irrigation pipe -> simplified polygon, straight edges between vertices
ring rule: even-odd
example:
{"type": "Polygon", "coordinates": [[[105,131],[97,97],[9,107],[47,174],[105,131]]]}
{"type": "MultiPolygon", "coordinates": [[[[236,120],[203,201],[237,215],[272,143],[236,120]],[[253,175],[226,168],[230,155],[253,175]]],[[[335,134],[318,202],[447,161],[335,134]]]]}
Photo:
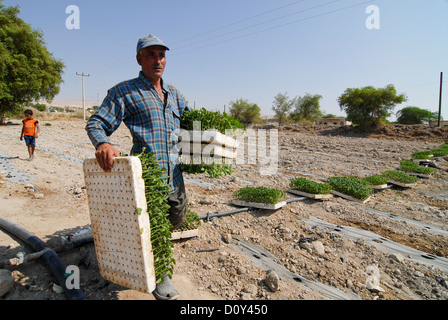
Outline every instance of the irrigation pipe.
{"type": "Polygon", "coordinates": [[[19,238],[32,248],[33,251],[41,253],[43,254],[39,257],[44,260],[55,277],[69,300],[82,300],[87,298],[81,289],[68,289],[66,286],[66,280],[64,276],[66,271],[66,267],[55,251],[47,246],[44,242],[32,233],[20,226],[15,224],[4,218],[0,217],[0,227],[19,238]]]}
{"type": "MultiPolygon", "coordinates": [[[[200,216],[199,218],[208,222],[212,219],[224,216],[226,216],[242,212],[250,211],[255,209],[257,208],[251,207],[244,207],[242,208],[224,212],[220,213],[208,214],[204,216],[200,216]]],[[[297,197],[290,199],[286,200],[286,203],[289,203],[298,201],[302,201],[309,198],[305,197],[297,197]]]]}

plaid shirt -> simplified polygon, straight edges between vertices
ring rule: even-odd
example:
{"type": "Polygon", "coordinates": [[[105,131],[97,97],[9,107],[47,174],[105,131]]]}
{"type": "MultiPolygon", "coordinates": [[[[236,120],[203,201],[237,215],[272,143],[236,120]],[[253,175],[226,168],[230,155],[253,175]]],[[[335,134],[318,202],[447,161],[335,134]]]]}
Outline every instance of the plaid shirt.
{"type": "Polygon", "coordinates": [[[144,147],[147,152],[153,152],[158,160],[159,165],[167,169],[166,173],[173,192],[183,180],[179,164],[169,156],[176,147],[178,140],[175,130],[180,128],[180,117],[184,111],[188,109],[184,98],[174,86],[163,83],[162,89],[166,97],[166,104],[161,100],[152,83],[140,72],[139,77],[134,79],[122,82],[110,89],[102,104],[87,123],[86,128],[89,137],[95,147],[102,143],[111,143],[108,137],[124,122],[129,129],[133,139],[133,146],[130,154],[141,153],[144,147]]]}

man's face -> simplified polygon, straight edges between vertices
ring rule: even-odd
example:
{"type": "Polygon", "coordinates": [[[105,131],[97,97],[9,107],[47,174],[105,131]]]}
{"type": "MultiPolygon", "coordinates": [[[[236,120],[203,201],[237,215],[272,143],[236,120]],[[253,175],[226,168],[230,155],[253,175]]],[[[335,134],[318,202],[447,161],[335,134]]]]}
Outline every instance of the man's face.
{"type": "Polygon", "coordinates": [[[166,64],[166,57],[165,53],[166,49],[161,46],[151,46],[145,48],[141,50],[137,56],[137,60],[139,64],[142,68],[143,73],[147,79],[154,83],[162,78],[166,64]]]}

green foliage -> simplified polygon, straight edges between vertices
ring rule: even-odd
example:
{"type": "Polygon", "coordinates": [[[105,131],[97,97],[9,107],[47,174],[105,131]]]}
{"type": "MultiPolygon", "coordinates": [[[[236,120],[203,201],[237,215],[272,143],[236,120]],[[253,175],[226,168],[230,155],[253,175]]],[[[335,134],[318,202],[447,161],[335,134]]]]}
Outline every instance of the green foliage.
{"type": "Polygon", "coordinates": [[[322,96],[317,94],[315,96],[308,93],[302,97],[298,97],[294,100],[295,106],[295,111],[291,114],[291,118],[295,121],[306,120],[313,121],[317,118],[321,117],[323,115],[320,109],[320,99],[322,99],[322,96]]]}
{"type": "Polygon", "coordinates": [[[59,87],[62,82],[62,74],[65,67],[61,60],[55,59],[51,53],[47,50],[42,32],[33,29],[21,19],[18,17],[20,10],[16,7],[5,7],[0,2],[0,115],[2,122],[6,112],[13,112],[18,108],[42,98],[50,102],[59,92],[59,87]]]}
{"type": "Polygon", "coordinates": [[[281,201],[285,198],[286,194],[285,192],[281,190],[268,188],[264,187],[246,187],[238,190],[233,193],[234,197],[240,200],[248,202],[275,204],[281,201]]]}
{"type": "Polygon", "coordinates": [[[199,228],[201,224],[201,220],[198,215],[194,212],[187,208],[186,218],[184,222],[178,227],[177,226],[176,231],[182,231],[193,230],[199,228]]]}
{"type": "Polygon", "coordinates": [[[381,174],[389,179],[402,183],[409,184],[417,182],[419,180],[417,177],[395,170],[389,170],[384,172],[381,174]]]}
{"type": "Polygon", "coordinates": [[[282,94],[283,93],[279,93],[274,99],[273,104],[273,108],[272,108],[275,113],[275,117],[276,119],[279,123],[279,125],[281,125],[286,122],[287,122],[290,111],[294,103],[294,100],[290,100],[286,93],[282,94]]]}
{"type": "Polygon", "coordinates": [[[230,102],[230,108],[229,110],[230,114],[240,121],[242,123],[247,124],[254,123],[258,123],[262,122],[261,117],[259,105],[250,103],[244,99],[238,99],[238,100],[230,102]]]}
{"type": "Polygon", "coordinates": [[[380,88],[378,89],[371,86],[360,88],[348,88],[338,99],[341,110],[345,111],[347,115],[347,120],[351,121],[362,128],[366,128],[372,125],[376,125],[385,122],[387,117],[391,116],[391,112],[395,105],[406,101],[407,97],[403,94],[398,95],[394,86],[393,85],[389,85],[384,88],[380,88]]]}
{"type": "Polygon", "coordinates": [[[175,262],[172,251],[173,245],[171,241],[171,229],[173,227],[168,218],[169,207],[168,198],[170,190],[170,186],[166,182],[166,178],[164,175],[165,168],[160,167],[153,153],[143,153],[137,155],[141,162],[142,166],[142,174],[145,184],[145,193],[147,204],[147,211],[150,217],[151,236],[151,240],[154,258],[154,262],[156,281],[159,282],[163,280],[163,276],[167,275],[171,278],[173,273],[175,262]]]}
{"type": "Polygon", "coordinates": [[[213,178],[217,178],[222,176],[229,175],[233,174],[233,169],[231,165],[221,164],[181,164],[181,170],[188,173],[193,174],[207,173],[209,176],[213,178]]]}
{"type": "Polygon", "coordinates": [[[423,159],[432,160],[434,159],[432,155],[433,155],[432,151],[419,151],[421,152],[416,152],[412,154],[412,157],[415,159],[423,159]]]}
{"type": "Polygon", "coordinates": [[[433,160],[435,156],[436,157],[443,157],[448,155],[448,143],[444,143],[438,148],[426,151],[422,151],[413,153],[412,156],[415,159],[424,159],[433,160]]]}
{"type": "Polygon", "coordinates": [[[320,183],[309,180],[305,178],[302,178],[298,177],[300,178],[295,178],[291,179],[290,183],[291,187],[292,187],[300,191],[301,191],[313,194],[327,194],[331,193],[331,186],[327,184],[320,183]]]}
{"type": "Polygon", "coordinates": [[[431,150],[432,155],[435,157],[442,157],[448,155],[448,148],[437,148],[439,149],[435,149],[431,150]]]}
{"type": "Polygon", "coordinates": [[[402,109],[397,112],[397,123],[402,124],[422,124],[429,121],[438,119],[438,114],[427,110],[416,107],[409,106],[411,107],[406,107],[402,109]]]}
{"type": "Polygon", "coordinates": [[[417,162],[405,160],[401,160],[403,161],[400,161],[400,169],[406,172],[416,173],[427,174],[431,174],[433,173],[435,169],[434,168],[424,167],[420,166],[417,162]]]}
{"type": "Polygon", "coordinates": [[[231,130],[235,130],[243,128],[243,124],[237,119],[233,116],[227,115],[225,112],[221,114],[219,111],[215,112],[209,111],[204,108],[199,109],[187,111],[182,114],[181,123],[181,128],[187,130],[194,130],[194,121],[200,121],[201,125],[200,130],[203,131],[210,130],[214,129],[223,134],[225,134],[227,129],[231,130]]]}
{"type": "Polygon", "coordinates": [[[373,191],[368,183],[358,178],[354,177],[330,177],[327,181],[331,186],[333,190],[340,192],[346,195],[348,195],[360,200],[365,200],[370,196],[373,191]]]}
{"type": "Polygon", "coordinates": [[[389,179],[383,176],[373,175],[374,176],[369,176],[362,179],[370,185],[382,185],[387,184],[388,180],[389,179]]]}

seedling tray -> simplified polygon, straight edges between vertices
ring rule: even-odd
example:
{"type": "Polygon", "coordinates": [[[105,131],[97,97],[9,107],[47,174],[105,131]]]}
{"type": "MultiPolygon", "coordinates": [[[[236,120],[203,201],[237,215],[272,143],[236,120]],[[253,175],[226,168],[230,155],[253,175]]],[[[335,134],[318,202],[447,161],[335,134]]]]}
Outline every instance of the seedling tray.
{"type": "Polygon", "coordinates": [[[201,131],[201,134],[196,133],[193,131],[188,131],[190,139],[189,142],[199,142],[211,144],[220,145],[230,148],[236,149],[239,145],[238,140],[231,137],[223,134],[217,131],[209,130],[201,131]]]}
{"type": "Polygon", "coordinates": [[[204,157],[219,157],[223,158],[236,159],[237,155],[237,151],[236,149],[214,144],[201,143],[179,142],[179,146],[182,150],[181,155],[185,155],[190,156],[188,155],[198,156],[202,155],[204,157]]]}
{"type": "Polygon", "coordinates": [[[413,172],[400,170],[400,171],[412,176],[416,176],[414,177],[429,179],[431,177],[432,173],[430,174],[426,174],[413,172]]]}
{"type": "Polygon", "coordinates": [[[279,202],[274,204],[265,203],[251,202],[244,201],[236,199],[232,199],[231,203],[237,206],[248,207],[260,208],[261,209],[275,210],[279,209],[287,204],[286,201],[279,202]]]}
{"type": "Polygon", "coordinates": [[[109,173],[105,173],[98,165],[96,159],[86,159],[83,163],[83,167],[90,214],[92,231],[98,263],[100,274],[105,279],[128,288],[148,293],[152,292],[155,288],[154,258],[150,238],[151,233],[145,193],[145,185],[142,176],[142,167],[139,157],[116,157],[114,161],[113,170],[109,173]]]}
{"type": "Polygon", "coordinates": [[[400,182],[393,180],[389,180],[388,183],[402,187],[407,188],[411,188],[417,184],[415,183],[406,183],[400,182]]]}
{"type": "Polygon", "coordinates": [[[288,192],[293,194],[298,195],[304,196],[312,199],[323,200],[328,200],[332,198],[333,198],[333,194],[315,194],[309,193],[295,189],[289,189],[288,192]]]}
{"type": "Polygon", "coordinates": [[[370,195],[367,199],[363,200],[358,199],[349,195],[347,195],[343,193],[333,190],[331,191],[333,194],[346,199],[349,200],[357,202],[364,203],[368,202],[370,200],[371,196],[370,195]]]}
{"type": "Polygon", "coordinates": [[[377,185],[370,185],[371,188],[375,190],[381,190],[386,189],[388,188],[388,184],[386,183],[387,184],[377,185]]]}
{"type": "Polygon", "coordinates": [[[171,240],[181,240],[196,237],[199,235],[199,229],[197,228],[198,229],[194,229],[182,231],[173,231],[172,234],[171,240]]]}

